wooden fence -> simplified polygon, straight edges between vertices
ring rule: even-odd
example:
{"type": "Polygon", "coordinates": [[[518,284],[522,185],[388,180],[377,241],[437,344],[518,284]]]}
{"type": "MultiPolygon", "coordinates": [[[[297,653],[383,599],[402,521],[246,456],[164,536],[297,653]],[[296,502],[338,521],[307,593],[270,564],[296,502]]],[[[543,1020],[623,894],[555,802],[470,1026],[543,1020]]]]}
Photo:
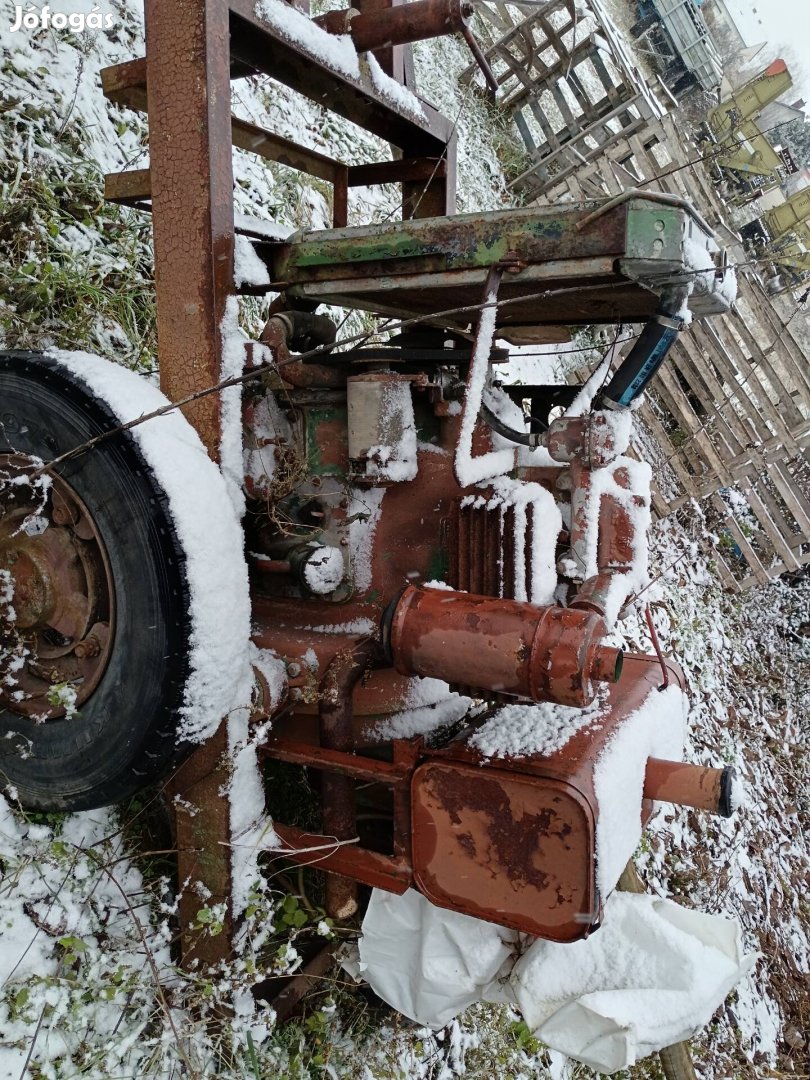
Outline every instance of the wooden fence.
{"type": "MultiPolygon", "coordinates": [[[[672,192],[690,200],[714,226],[739,267],[739,299],[733,313],[695,323],[679,340],[640,413],[658,458],[653,508],[662,518],[697,500],[717,541],[704,541],[727,588],[742,589],[810,564],[810,364],[790,329],[793,321],[807,317],[798,307],[784,320],[777,312],[725,219],[726,210],[695,147],[684,137],[685,125],[674,101],[651,91],[621,36],[597,0],[551,0],[540,6],[525,7],[497,2],[479,6],[490,42],[486,51],[500,84],[498,101],[515,119],[531,162],[513,182],[527,200],[542,204],[612,196],[631,187],[672,192]]],[[[475,69],[469,67],[461,78],[473,79],[475,69]]]]}

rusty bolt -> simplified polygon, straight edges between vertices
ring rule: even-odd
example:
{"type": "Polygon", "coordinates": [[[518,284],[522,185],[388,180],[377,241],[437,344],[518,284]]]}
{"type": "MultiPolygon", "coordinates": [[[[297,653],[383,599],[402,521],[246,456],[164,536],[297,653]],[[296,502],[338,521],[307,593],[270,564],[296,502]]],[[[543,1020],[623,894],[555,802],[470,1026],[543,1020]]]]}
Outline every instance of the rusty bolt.
{"type": "Polygon", "coordinates": [[[303,698],[303,690],[298,687],[292,687],[289,692],[289,697],[291,701],[301,701],[303,698]]]}
{"type": "Polygon", "coordinates": [[[53,505],[52,512],[52,519],[55,524],[59,526],[65,526],[73,523],[74,519],[73,513],[69,505],[63,502],[53,505]]]}
{"type": "Polygon", "coordinates": [[[302,667],[300,663],[296,662],[291,662],[287,664],[286,670],[287,674],[290,678],[298,677],[302,671],[302,667]]]}
{"type": "Polygon", "coordinates": [[[91,634],[75,645],[74,653],[78,659],[88,659],[97,656],[101,650],[101,644],[98,638],[95,634],[91,634]]]}

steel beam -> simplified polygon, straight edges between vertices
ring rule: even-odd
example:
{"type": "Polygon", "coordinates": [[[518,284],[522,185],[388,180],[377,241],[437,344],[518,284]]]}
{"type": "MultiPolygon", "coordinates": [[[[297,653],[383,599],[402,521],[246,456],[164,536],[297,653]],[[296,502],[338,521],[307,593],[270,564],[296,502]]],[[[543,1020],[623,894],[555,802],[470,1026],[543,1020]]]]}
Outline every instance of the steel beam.
{"type": "MultiPolygon", "coordinates": [[[[223,319],[227,299],[233,288],[233,180],[231,142],[227,8],[217,0],[184,0],[181,6],[145,0],[151,180],[161,389],[172,400],[214,385],[219,382],[223,319]],[[178,23],[185,29],[178,35],[178,23]]],[[[217,460],[220,437],[220,407],[217,395],[208,396],[185,409],[212,457],[217,460]]]]}
{"type": "Polygon", "coordinates": [[[229,0],[230,14],[231,52],[234,59],[274,78],[319,104],[325,106],[414,156],[440,153],[453,136],[453,127],[450,121],[426,103],[420,102],[423,116],[401,113],[371,83],[328,66],[324,59],[302,50],[278,29],[256,15],[254,0],[229,0]]]}
{"type": "MultiPolygon", "coordinates": [[[[267,25],[255,19],[248,4],[244,4],[245,12],[250,12],[251,18],[240,10],[231,16],[235,29],[231,46],[253,61],[249,63],[232,62],[231,72],[246,73],[252,71],[269,75],[319,104],[327,107],[415,156],[424,154],[436,156],[453,136],[453,127],[449,120],[425,102],[420,102],[424,117],[406,116],[397,111],[374,87],[340,73],[296,50],[294,45],[267,25]]],[[[102,89],[108,100],[145,112],[147,105],[147,64],[145,56],[102,69],[102,89]]]]}
{"type": "Polygon", "coordinates": [[[181,964],[188,970],[197,964],[214,965],[230,955],[233,932],[229,802],[221,796],[221,788],[229,781],[224,764],[227,753],[227,731],[224,723],[216,733],[187,759],[167,783],[165,789],[172,815],[178,867],[180,944],[181,964]],[[197,918],[202,907],[221,907],[224,912],[222,932],[212,937],[209,928],[197,918]],[[205,888],[201,893],[197,888],[197,882],[205,888]]]}
{"type": "MultiPolygon", "coordinates": [[[[220,381],[225,304],[233,289],[233,189],[227,6],[219,0],[186,0],[170,5],[158,0],[145,0],[152,212],[155,254],[158,344],[161,389],[172,401],[220,381]]],[[[200,813],[194,818],[176,814],[179,877],[183,890],[180,909],[183,963],[198,959],[211,964],[227,955],[231,946],[231,876],[228,810],[219,793],[228,776],[223,761],[228,745],[225,725],[186,761],[171,789],[199,805],[200,813]],[[200,881],[214,902],[227,905],[224,932],[215,937],[195,935],[194,927],[200,902],[192,887],[200,881]]],[[[218,395],[211,395],[184,409],[213,459],[218,460],[220,441],[220,405],[218,395]]]]}
{"type": "MultiPolygon", "coordinates": [[[[231,134],[233,145],[266,158],[333,183],[337,173],[348,168],[342,163],[323,154],[302,146],[239,117],[231,116],[231,134]]],[[[101,73],[102,85],[105,95],[109,100],[137,111],[146,112],[148,91],[145,60],[135,60],[103,69],[101,73]]],[[[148,170],[133,170],[133,172],[148,172],[148,170]]]]}

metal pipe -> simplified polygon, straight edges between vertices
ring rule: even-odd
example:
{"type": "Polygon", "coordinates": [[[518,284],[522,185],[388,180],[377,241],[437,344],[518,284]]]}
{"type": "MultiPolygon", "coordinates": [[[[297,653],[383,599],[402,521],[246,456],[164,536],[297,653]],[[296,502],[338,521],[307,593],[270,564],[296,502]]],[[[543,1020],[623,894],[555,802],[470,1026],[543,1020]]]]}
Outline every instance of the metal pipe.
{"type": "Polygon", "coordinates": [[[499,86],[497,80],[486,56],[478,43],[469,26],[465,22],[460,31],[482,73],[488,88],[490,100],[495,103],[499,86]]]}
{"type": "Polygon", "coordinates": [[[517,444],[535,448],[543,444],[548,427],[544,424],[542,430],[538,432],[527,432],[511,428],[486,406],[482,403],[480,411],[481,417],[490,428],[505,439],[517,444]]]}
{"type": "MultiPolygon", "coordinates": [[[[630,594],[633,584],[630,574],[634,566],[635,548],[638,541],[636,526],[627,508],[614,495],[602,493],[599,498],[597,552],[597,573],[584,581],[569,606],[589,610],[605,617],[609,608],[620,613],[630,594]]],[[[576,488],[572,495],[572,516],[571,548],[580,562],[587,545],[587,529],[582,525],[589,512],[587,502],[582,506],[576,488]]],[[[579,479],[587,475],[590,482],[591,470],[575,470],[579,479]]],[[[614,471],[614,480],[620,483],[624,469],[614,471]]],[[[634,500],[641,498],[633,495],[634,500]]]]}
{"type": "Polygon", "coordinates": [[[282,1023],[291,1016],[303,997],[316,987],[323,985],[323,981],[334,959],[334,954],[341,942],[337,941],[326,945],[291,978],[284,984],[283,988],[272,1000],[272,1006],[277,1022],[282,1023]]]}
{"type": "Polygon", "coordinates": [[[273,314],[264,326],[260,340],[272,343],[276,339],[275,328],[270,325],[273,321],[279,323],[286,346],[296,352],[305,352],[318,346],[331,346],[336,342],[337,326],[329,317],[306,311],[291,309],[273,314]]]}
{"type": "Polygon", "coordinates": [[[600,644],[606,630],[604,620],[593,612],[557,607],[540,607],[519,601],[409,586],[385,614],[383,629],[389,659],[401,674],[416,674],[517,697],[581,707],[591,702],[596,694],[595,682],[617,682],[621,668],[623,651],[600,644]]]}
{"type": "Polygon", "coordinates": [[[720,769],[661,759],[650,758],[647,763],[643,793],[645,798],[687,806],[728,817],[732,815],[741,801],[741,790],[734,768],[730,766],[720,769]]]}
{"type": "Polygon", "coordinates": [[[360,12],[352,8],[331,11],[312,19],[320,28],[331,34],[350,35],[358,52],[372,51],[385,47],[406,44],[464,30],[475,9],[470,0],[415,0],[395,7],[360,12]]]}
{"type": "Polygon", "coordinates": [[[606,403],[611,407],[629,407],[644,391],[667,357],[679,334],[687,323],[681,313],[690,292],[687,287],[665,289],[661,296],[658,312],[647,322],[628,355],[622,363],[607,386],[597,395],[596,402],[597,408],[606,403]]]}
{"type": "MultiPolygon", "coordinates": [[[[325,670],[319,689],[319,721],[321,745],[328,749],[347,752],[353,750],[352,709],[353,691],[367,670],[380,661],[380,644],[376,638],[363,638],[350,647],[337,653],[325,670]]],[[[322,775],[322,820],[324,834],[343,840],[352,840],[356,835],[356,817],[354,783],[351,777],[332,773],[322,775]]],[[[326,908],[329,915],[337,919],[347,919],[357,911],[357,882],[351,878],[329,874],[326,880],[326,908]]]]}
{"type": "Polygon", "coordinates": [[[574,609],[586,610],[605,618],[609,609],[617,610],[616,590],[621,589],[622,594],[621,599],[618,603],[618,612],[624,606],[630,591],[629,578],[620,572],[613,571],[598,572],[597,574],[585,580],[578,590],[569,606],[574,609]]]}
{"type": "Polygon", "coordinates": [[[265,573],[286,575],[292,573],[292,568],[289,560],[266,558],[259,556],[253,559],[251,565],[257,569],[265,573]]]}

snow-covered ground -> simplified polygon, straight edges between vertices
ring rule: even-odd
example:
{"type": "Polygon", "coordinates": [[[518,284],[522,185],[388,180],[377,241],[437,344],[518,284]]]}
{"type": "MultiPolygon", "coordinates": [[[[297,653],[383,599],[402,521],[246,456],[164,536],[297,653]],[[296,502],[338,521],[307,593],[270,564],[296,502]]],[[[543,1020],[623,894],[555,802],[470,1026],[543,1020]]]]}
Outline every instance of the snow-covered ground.
{"type": "MultiPolygon", "coordinates": [[[[411,1077],[585,1077],[593,1074],[545,1050],[506,1006],[474,1006],[440,1033],[413,1027],[332,977],[314,997],[305,1020],[277,1029],[269,1010],[254,1011],[247,990],[259,970],[292,973],[300,963],[296,940],[335,933],[303,896],[248,896],[248,920],[238,964],[217,979],[181,975],[173,965],[171,947],[176,931],[174,892],[157,842],[138,855],[132,842],[148,806],[54,818],[27,815],[0,800],[0,1080],[19,1077],[336,1076],[378,1080],[411,1077]],[[221,1056],[203,1021],[207,1008],[235,990],[231,1056],[221,1056]]],[[[650,603],[662,645],[688,671],[690,700],[689,755],[693,761],[736,765],[748,785],[749,803],[730,822],[672,809],[659,812],[641,842],[636,861],[651,891],[704,911],[738,918],[748,946],[763,953],[754,975],[728,1000],[694,1044],[701,1080],[740,1080],[806,1073],[810,1019],[806,981],[810,963],[810,910],[807,903],[807,717],[810,700],[810,583],[775,584],[738,597],[723,595],[698,542],[707,529],[697,506],[653,528],[650,603]]],[[[146,164],[144,120],[106,105],[98,88],[100,68],[142,53],[140,4],[117,0],[98,6],[114,15],[111,30],[79,36],[63,31],[3,34],[0,76],[4,99],[0,120],[0,342],[81,348],[148,369],[153,350],[148,226],[134,213],[100,205],[100,172],[146,164]]],[[[458,88],[452,75],[469,61],[463,45],[443,40],[416,48],[420,90],[459,125],[461,210],[507,205],[503,175],[493,145],[510,139],[472,92],[458,88]]],[[[374,160],[381,144],[279,86],[244,80],[233,103],[238,114],[347,161],[374,160]]],[[[291,228],[329,224],[328,194],[318,184],[236,152],[237,209],[291,228]]],[[[363,189],[353,194],[350,211],[365,220],[382,220],[396,211],[393,189],[363,189]]],[[[614,641],[649,652],[650,642],[640,611],[615,632],[614,641]]],[[[203,905],[201,922],[216,934],[220,913],[203,905]]],[[[248,303],[242,315],[246,325],[257,325],[260,305],[248,303]]],[[[14,5],[2,0],[0,27],[12,22],[14,5]]],[[[93,10],[91,0],[72,0],[71,10],[93,10]]],[[[633,1075],[656,1076],[643,1064],[633,1075]]]]}

